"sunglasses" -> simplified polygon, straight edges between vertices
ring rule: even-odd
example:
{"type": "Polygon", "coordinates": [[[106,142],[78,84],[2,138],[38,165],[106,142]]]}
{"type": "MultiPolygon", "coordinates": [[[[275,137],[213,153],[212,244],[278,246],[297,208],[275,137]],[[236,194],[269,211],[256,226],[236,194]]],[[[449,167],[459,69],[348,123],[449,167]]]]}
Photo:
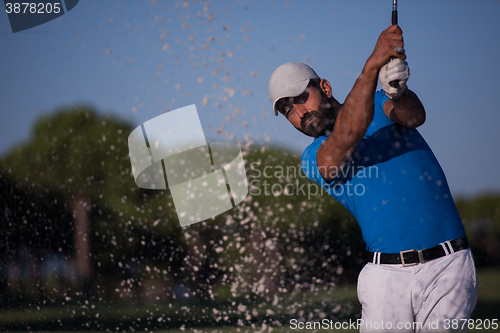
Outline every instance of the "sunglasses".
{"type": "Polygon", "coordinates": [[[299,95],[294,97],[283,98],[278,101],[277,110],[287,117],[290,110],[294,104],[303,104],[308,100],[311,83],[310,83],[302,94],[299,95]]]}

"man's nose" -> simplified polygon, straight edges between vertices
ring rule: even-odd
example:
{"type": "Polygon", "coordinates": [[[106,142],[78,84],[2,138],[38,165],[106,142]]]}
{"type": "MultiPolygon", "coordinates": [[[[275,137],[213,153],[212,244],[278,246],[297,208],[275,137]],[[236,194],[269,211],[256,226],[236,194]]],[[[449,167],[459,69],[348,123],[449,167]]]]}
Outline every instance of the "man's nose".
{"type": "Polygon", "coordinates": [[[296,104],[295,103],[294,108],[297,114],[301,119],[309,112],[306,107],[302,104],[296,104]]]}

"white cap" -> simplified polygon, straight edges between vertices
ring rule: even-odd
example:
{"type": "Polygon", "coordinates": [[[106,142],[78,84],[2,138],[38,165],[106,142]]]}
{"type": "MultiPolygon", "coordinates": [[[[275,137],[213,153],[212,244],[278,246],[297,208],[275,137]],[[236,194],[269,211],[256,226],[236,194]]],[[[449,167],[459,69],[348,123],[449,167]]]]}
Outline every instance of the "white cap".
{"type": "Polygon", "coordinates": [[[278,115],[278,111],[276,108],[276,102],[280,99],[286,97],[293,97],[301,95],[305,90],[309,83],[310,79],[320,78],[311,67],[303,63],[285,63],[277,68],[273,73],[269,81],[269,90],[273,104],[273,110],[276,116],[278,115]]]}

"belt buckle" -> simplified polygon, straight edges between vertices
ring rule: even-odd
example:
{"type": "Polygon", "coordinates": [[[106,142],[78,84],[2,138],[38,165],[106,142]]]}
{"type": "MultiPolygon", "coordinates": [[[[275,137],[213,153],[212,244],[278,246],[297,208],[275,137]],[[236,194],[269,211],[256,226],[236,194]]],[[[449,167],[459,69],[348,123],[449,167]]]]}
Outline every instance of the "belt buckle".
{"type": "Polygon", "coordinates": [[[422,250],[418,250],[412,249],[410,250],[400,251],[400,256],[401,262],[403,267],[412,266],[419,264],[424,262],[422,252],[422,250]],[[419,260],[419,262],[409,263],[405,263],[404,255],[405,253],[409,253],[412,252],[417,252],[419,260]]]}

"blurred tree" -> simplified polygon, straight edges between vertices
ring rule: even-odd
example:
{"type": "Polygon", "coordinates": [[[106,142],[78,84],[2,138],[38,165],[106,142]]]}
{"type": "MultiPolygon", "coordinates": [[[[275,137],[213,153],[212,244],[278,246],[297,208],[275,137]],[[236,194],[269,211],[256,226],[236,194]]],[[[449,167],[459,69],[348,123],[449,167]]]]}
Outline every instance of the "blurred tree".
{"type": "Polygon", "coordinates": [[[20,302],[30,302],[39,297],[40,276],[37,272],[43,264],[43,258],[47,258],[50,254],[55,253],[61,256],[66,256],[73,252],[73,242],[67,242],[67,234],[71,233],[71,226],[65,222],[72,217],[66,209],[63,196],[51,192],[29,193],[23,189],[23,184],[14,181],[0,170],[0,249],[1,254],[0,261],[0,305],[12,306],[20,302]]]}
{"type": "Polygon", "coordinates": [[[500,195],[484,195],[479,197],[470,199],[462,199],[456,200],[458,210],[461,216],[469,238],[476,263],[477,266],[500,266],[500,195]]]}
{"type": "MultiPolygon", "coordinates": [[[[131,174],[130,164],[128,154],[127,138],[132,129],[130,123],[107,116],[100,116],[91,107],[85,106],[59,109],[53,114],[40,118],[34,126],[32,138],[28,142],[17,147],[1,161],[2,171],[15,181],[23,184],[24,189],[32,193],[58,193],[62,195],[73,218],[74,252],[79,279],[84,285],[88,284],[92,275],[92,267],[90,243],[92,238],[101,238],[97,243],[101,250],[93,255],[99,259],[99,255],[113,253],[120,259],[127,250],[135,252],[135,245],[141,241],[130,233],[133,228],[153,224],[156,219],[164,219],[168,216],[167,209],[158,214],[158,193],[148,204],[147,199],[151,192],[140,190],[136,185],[131,174]],[[95,223],[91,234],[89,214],[93,215],[95,223]],[[147,206],[156,203],[155,208],[144,211],[147,206]]],[[[163,226],[164,232],[172,228],[163,226]]]]}
{"type": "Polygon", "coordinates": [[[71,230],[71,226],[64,222],[71,217],[64,202],[64,197],[54,192],[47,191],[35,193],[30,193],[24,190],[24,183],[16,182],[0,170],[0,211],[0,252],[3,254],[1,260],[6,261],[13,259],[17,259],[19,247],[27,246],[41,254],[48,251],[65,254],[69,254],[73,249],[73,244],[66,242],[66,236],[71,230]]]}

